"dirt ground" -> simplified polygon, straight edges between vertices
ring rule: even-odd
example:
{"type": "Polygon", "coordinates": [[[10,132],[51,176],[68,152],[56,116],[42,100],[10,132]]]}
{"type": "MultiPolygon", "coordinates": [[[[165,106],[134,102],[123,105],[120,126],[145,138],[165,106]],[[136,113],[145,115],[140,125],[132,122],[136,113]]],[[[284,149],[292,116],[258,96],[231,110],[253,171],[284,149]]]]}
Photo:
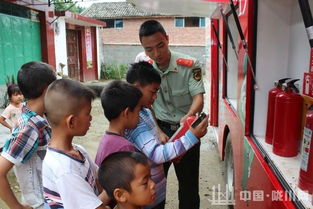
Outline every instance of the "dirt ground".
{"type": "MultiPolygon", "coordinates": [[[[201,209],[226,209],[226,206],[215,205],[210,202],[217,194],[217,190],[212,187],[218,188],[216,187],[221,184],[221,188],[225,188],[224,183],[224,177],[223,164],[219,158],[216,145],[216,141],[213,130],[210,126],[208,129],[208,133],[202,140],[201,148],[200,171],[200,197],[201,201],[200,206],[201,209]]],[[[86,136],[82,137],[78,137],[74,139],[74,143],[83,145],[87,150],[93,159],[95,157],[96,151],[98,146],[99,140],[106,129],[108,125],[108,121],[104,117],[101,107],[100,100],[96,99],[93,103],[92,113],[93,119],[91,123],[91,126],[86,136]]],[[[167,196],[166,209],[178,209],[178,200],[177,193],[178,189],[177,185],[177,181],[175,173],[173,166],[171,166],[168,178],[167,191],[167,196]]],[[[14,175],[11,171],[9,176],[12,187],[16,194],[19,195],[19,189],[16,183],[14,175]]],[[[7,209],[4,203],[0,199],[0,209],[7,209]]]]}

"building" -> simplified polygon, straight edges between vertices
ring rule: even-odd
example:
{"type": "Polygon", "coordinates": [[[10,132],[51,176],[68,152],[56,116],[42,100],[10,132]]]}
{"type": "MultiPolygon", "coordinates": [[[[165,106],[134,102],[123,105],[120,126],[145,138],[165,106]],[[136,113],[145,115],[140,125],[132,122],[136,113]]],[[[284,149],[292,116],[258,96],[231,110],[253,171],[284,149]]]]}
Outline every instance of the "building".
{"type": "Polygon", "coordinates": [[[99,25],[104,27],[105,23],[97,20],[69,12],[55,12],[56,17],[54,22],[55,36],[56,69],[59,74],[68,76],[73,79],[84,81],[97,80],[99,77],[100,66],[98,60],[98,42],[97,33],[99,25]]]}
{"type": "Polygon", "coordinates": [[[143,50],[138,37],[139,26],[145,21],[151,19],[156,19],[163,25],[169,36],[170,42],[170,48],[177,51],[186,52],[194,57],[201,58],[205,55],[205,41],[206,19],[203,17],[181,16],[169,14],[160,14],[141,11],[128,2],[107,2],[105,3],[97,3],[93,4],[82,13],[82,15],[100,20],[106,22],[106,26],[99,30],[99,35],[102,42],[102,48],[101,52],[103,55],[103,63],[108,64],[116,62],[116,63],[127,64],[133,62],[136,55],[143,50]]]}
{"type": "Polygon", "coordinates": [[[6,1],[0,1],[0,26],[1,30],[0,39],[0,85],[4,85],[8,76],[15,76],[19,68],[23,63],[31,61],[43,61],[55,66],[54,35],[53,26],[50,24],[53,19],[53,7],[48,7],[46,0],[24,0],[22,1],[8,0],[6,1]]]}
{"type": "Polygon", "coordinates": [[[0,2],[0,26],[1,30],[0,37],[0,106],[4,105],[5,98],[6,86],[5,84],[9,78],[15,77],[22,64],[31,61],[43,61],[48,63],[55,67],[54,31],[51,22],[54,18],[53,14],[54,6],[49,7],[46,0],[5,0],[0,2]]]}
{"type": "Polygon", "coordinates": [[[5,83],[13,77],[16,78],[17,73],[22,64],[32,61],[43,61],[53,66],[58,72],[62,72],[72,78],[82,81],[97,80],[100,67],[98,65],[98,50],[97,27],[106,25],[103,22],[90,18],[68,12],[54,12],[54,8],[53,4],[49,5],[52,1],[42,0],[1,0],[0,3],[0,67],[0,106],[4,104],[6,88],[5,83]]]}

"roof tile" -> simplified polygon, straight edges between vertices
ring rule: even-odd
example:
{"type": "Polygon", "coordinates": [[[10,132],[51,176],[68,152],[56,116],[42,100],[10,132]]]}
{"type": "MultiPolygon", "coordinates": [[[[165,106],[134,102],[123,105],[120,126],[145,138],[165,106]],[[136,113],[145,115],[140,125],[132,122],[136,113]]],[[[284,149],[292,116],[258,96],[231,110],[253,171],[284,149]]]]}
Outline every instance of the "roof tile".
{"type": "Polygon", "coordinates": [[[132,4],[128,2],[105,2],[103,3],[95,3],[81,13],[81,15],[97,19],[113,19],[118,18],[137,17],[158,16],[171,16],[173,15],[166,14],[162,14],[142,11],[137,8],[132,4]]]}

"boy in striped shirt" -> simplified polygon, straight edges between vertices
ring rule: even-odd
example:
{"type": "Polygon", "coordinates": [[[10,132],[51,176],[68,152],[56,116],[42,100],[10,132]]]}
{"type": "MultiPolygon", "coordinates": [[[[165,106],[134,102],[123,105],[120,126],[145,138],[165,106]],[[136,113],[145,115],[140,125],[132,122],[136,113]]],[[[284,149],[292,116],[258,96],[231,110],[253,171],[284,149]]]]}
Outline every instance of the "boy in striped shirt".
{"type": "Polygon", "coordinates": [[[133,63],[127,73],[126,80],[141,90],[143,95],[141,99],[141,104],[143,107],[139,114],[139,121],[137,125],[134,129],[127,129],[125,133],[125,137],[134,144],[136,148],[147,156],[152,163],[151,168],[151,177],[156,185],[156,200],[152,205],[144,207],[147,209],[164,209],[166,193],[166,178],[164,172],[163,163],[170,161],[184,154],[188,150],[198,143],[200,138],[205,135],[208,122],[208,118],[202,121],[196,128],[192,128],[186,132],[184,136],[173,142],[165,142],[161,140],[161,135],[165,135],[159,129],[152,112],[151,106],[156,98],[161,82],[161,78],[158,72],[154,69],[152,65],[146,62],[133,63]]]}

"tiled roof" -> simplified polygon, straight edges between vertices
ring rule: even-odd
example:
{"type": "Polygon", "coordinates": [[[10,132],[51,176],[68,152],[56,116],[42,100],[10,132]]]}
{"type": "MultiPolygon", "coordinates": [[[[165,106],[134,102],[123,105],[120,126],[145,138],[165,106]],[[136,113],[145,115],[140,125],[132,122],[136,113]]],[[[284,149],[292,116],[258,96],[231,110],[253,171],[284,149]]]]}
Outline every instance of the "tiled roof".
{"type": "Polygon", "coordinates": [[[105,2],[103,3],[95,3],[81,13],[81,15],[97,19],[107,19],[135,17],[159,16],[171,16],[173,15],[166,14],[162,14],[147,12],[142,11],[134,7],[131,3],[127,2],[105,2]]]}

